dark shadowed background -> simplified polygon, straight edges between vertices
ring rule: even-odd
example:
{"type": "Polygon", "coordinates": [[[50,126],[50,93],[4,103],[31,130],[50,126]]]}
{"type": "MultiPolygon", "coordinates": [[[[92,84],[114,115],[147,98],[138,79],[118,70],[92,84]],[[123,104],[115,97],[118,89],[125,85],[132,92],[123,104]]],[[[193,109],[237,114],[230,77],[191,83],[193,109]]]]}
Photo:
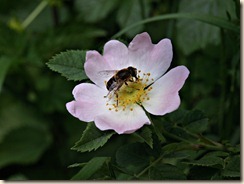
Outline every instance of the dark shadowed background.
{"type": "MultiPolygon", "coordinates": [[[[65,104],[73,99],[71,91],[78,82],[70,81],[49,69],[46,64],[54,55],[67,50],[97,50],[102,53],[103,45],[117,33],[128,26],[139,21],[152,17],[173,13],[200,13],[211,16],[217,16],[238,26],[240,22],[240,2],[236,0],[163,0],[51,0],[47,1],[33,0],[20,0],[16,1],[0,0],[0,137],[0,179],[13,180],[68,180],[80,170],[76,168],[66,168],[72,164],[78,162],[87,162],[96,155],[112,154],[117,148],[116,138],[95,153],[79,153],[70,149],[81,136],[86,124],[71,116],[65,108],[65,104]]],[[[240,144],[240,33],[192,19],[176,18],[155,21],[132,28],[117,38],[127,45],[137,33],[148,32],[154,44],[166,37],[171,39],[173,46],[173,61],[171,66],[184,65],[188,67],[191,73],[180,93],[182,101],[180,108],[188,110],[198,109],[205,113],[209,120],[208,127],[204,134],[216,141],[227,142],[232,145],[240,144]]]]}

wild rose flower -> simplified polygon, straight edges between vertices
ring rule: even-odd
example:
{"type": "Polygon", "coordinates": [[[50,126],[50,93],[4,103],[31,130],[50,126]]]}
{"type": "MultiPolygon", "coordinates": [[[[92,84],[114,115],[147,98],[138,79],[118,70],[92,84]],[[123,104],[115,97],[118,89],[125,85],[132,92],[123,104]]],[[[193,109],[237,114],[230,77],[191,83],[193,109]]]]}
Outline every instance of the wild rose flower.
{"type": "Polygon", "coordinates": [[[75,117],[82,121],[89,122],[94,121],[96,126],[101,130],[106,130],[110,129],[114,130],[119,134],[132,133],[140,128],[145,124],[151,124],[150,120],[147,116],[144,110],[154,115],[164,115],[173,111],[179,107],[180,103],[179,91],[182,87],[189,74],[189,70],[184,66],[179,66],[172,69],[164,74],[169,67],[172,60],[172,47],[170,39],[163,39],[157,44],[152,44],[150,36],[147,33],[137,34],[128,47],[119,41],[115,40],[111,40],[105,44],[103,55],[101,55],[96,51],[87,51],[86,56],[86,60],[84,67],[86,74],[94,84],[88,83],[82,83],[76,86],[72,91],[75,100],[66,104],[67,110],[75,117]],[[136,68],[138,80],[129,81],[122,85],[120,89],[116,91],[117,95],[111,94],[106,97],[108,91],[105,85],[113,75],[101,75],[101,71],[118,70],[130,67],[136,68]]]}

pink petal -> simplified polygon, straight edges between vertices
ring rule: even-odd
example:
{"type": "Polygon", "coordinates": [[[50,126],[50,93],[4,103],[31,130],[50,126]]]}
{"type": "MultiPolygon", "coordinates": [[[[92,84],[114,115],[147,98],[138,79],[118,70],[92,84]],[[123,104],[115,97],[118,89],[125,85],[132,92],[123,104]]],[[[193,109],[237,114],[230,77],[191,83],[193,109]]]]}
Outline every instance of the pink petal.
{"type": "Polygon", "coordinates": [[[112,40],[108,42],[107,42],[104,47],[104,57],[110,65],[114,70],[119,70],[123,68],[127,68],[129,64],[128,61],[128,50],[127,46],[122,43],[122,42],[116,40],[112,40]]]}
{"type": "Polygon", "coordinates": [[[144,52],[152,49],[153,47],[153,45],[150,37],[148,33],[146,32],[139,34],[135,36],[129,45],[129,50],[133,52],[139,51],[140,52],[143,54],[144,52]]]}
{"type": "Polygon", "coordinates": [[[119,134],[130,133],[132,133],[143,126],[145,124],[151,124],[151,123],[144,111],[140,106],[136,105],[135,104],[133,111],[128,110],[115,112],[116,111],[110,111],[104,114],[102,114],[98,115],[95,119],[95,123],[97,127],[101,130],[107,130],[111,129],[115,131],[119,134]]]}
{"type": "Polygon", "coordinates": [[[73,91],[73,94],[75,98],[75,101],[72,101],[66,104],[66,107],[70,114],[79,119],[86,122],[94,121],[95,116],[96,116],[105,112],[105,111],[109,111],[105,108],[106,100],[108,100],[104,98],[107,92],[93,84],[85,83],[83,83],[76,86],[73,91]]]}
{"type": "Polygon", "coordinates": [[[152,44],[151,39],[147,32],[143,32],[145,33],[139,34],[132,40],[132,41],[129,45],[129,51],[131,63],[133,63],[133,66],[145,73],[150,73],[152,79],[153,77],[154,81],[164,74],[169,67],[173,57],[172,46],[171,42],[169,39],[165,39],[161,40],[158,44],[152,44]]]}
{"type": "Polygon", "coordinates": [[[189,70],[184,66],[179,66],[172,69],[159,79],[153,84],[152,85],[152,89],[148,94],[151,100],[145,101],[142,104],[146,110],[150,113],[156,115],[163,115],[167,113],[171,112],[175,110],[179,107],[180,103],[180,98],[178,93],[184,84],[189,74],[189,70]]]}
{"type": "Polygon", "coordinates": [[[86,61],[84,65],[85,72],[86,74],[89,78],[92,81],[98,86],[103,87],[101,88],[106,88],[105,81],[105,80],[109,80],[98,73],[101,71],[106,70],[111,70],[110,64],[96,51],[87,51],[86,56],[86,61]]]}

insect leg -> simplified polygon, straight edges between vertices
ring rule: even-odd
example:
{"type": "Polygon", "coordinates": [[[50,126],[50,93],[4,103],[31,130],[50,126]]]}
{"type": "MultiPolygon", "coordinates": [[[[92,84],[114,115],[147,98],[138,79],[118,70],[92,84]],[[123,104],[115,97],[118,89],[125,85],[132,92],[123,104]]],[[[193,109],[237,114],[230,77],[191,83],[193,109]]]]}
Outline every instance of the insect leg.
{"type": "Polygon", "coordinates": [[[110,90],[106,96],[103,97],[106,98],[107,98],[111,91],[110,90]]]}
{"type": "Polygon", "coordinates": [[[117,98],[116,105],[118,108],[118,93],[116,91],[115,95],[116,93],[116,100],[117,98]]]}

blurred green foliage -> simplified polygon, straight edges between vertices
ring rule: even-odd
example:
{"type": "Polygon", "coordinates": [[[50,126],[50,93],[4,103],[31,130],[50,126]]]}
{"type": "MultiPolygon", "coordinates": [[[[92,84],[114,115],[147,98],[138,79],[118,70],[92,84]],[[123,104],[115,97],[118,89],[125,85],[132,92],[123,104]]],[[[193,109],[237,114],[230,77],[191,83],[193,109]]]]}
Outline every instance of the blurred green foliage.
{"type": "MultiPolygon", "coordinates": [[[[103,45],[117,33],[128,26],[148,18],[174,13],[201,13],[206,15],[219,17],[238,26],[240,25],[240,2],[236,0],[181,0],[177,1],[145,0],[48,0],[41,11],[35,16],[28,26],[24,27],[23,23],[32,12],[37,12],[41,0],[21,0],[17,1],[1,0],[0,15],[0,179],[19,180],[31,179],[40,180],[88,179],[168,179],[240,179],[240,158],[236,145],[240,144],[240,34],[227,29],[190,19],[172,19],[155,21],[135,27],[118,38],[128,44],[136,34],[145,31],[149,33],[154,43],[165,37],[170,38],[173,44],[174,56],[171,67],[178,65],[184,65],[188,67],[191,73],[180,93],[182,100],[181,106],[179,110],[164,117],[152,117],[155,122],[155,127],[146,127],[131,135],[113,135],[113,133],[100,132],[72,117],[65,108],[65,103],[73,99],[71,91],[75,85],[86,80],[83,71],[73,76],[72,80],[84,79],[78,82],[68,81],[60,75],[49,70],[46,63],[55,56],[53,62],[48,64],[51,69],[51,64],[55,65],[55,57],[74,58],[73,66],[80,67],[81,63],[77,63],[76,55],[55,55],[70,50],[97,50],[102,52],[103,45]],[[209,139],[219,142],[227,147],[227,150],[212,150],[209,146],[205,151],[200,149],[198,139],[204,140],[209,143],[209,139]],[[95,133],[90,137],[84,137],[89,127],[95,133]],[[84,148],[84,142],[93,142],[84,148]],[[91,140],[98,137],[98,143],[91,140]],[[193,145],[185,144],[186,139],[193,145]],[[94,152],[85,152],[88,150],[97,150],[94,152]],[[71,147],[79,152],[70,150],[71,147]],[[150,170],[150,177],[146,176],[150,170]],[[67,166],[77,163],[69,168],[67,166]]],[[[84,53],[80,51],[72,51],[77,52],[84,58],[84,53]]],[[[60,71],[61,73],[69,75],[68,71],[60,71]]]]}

